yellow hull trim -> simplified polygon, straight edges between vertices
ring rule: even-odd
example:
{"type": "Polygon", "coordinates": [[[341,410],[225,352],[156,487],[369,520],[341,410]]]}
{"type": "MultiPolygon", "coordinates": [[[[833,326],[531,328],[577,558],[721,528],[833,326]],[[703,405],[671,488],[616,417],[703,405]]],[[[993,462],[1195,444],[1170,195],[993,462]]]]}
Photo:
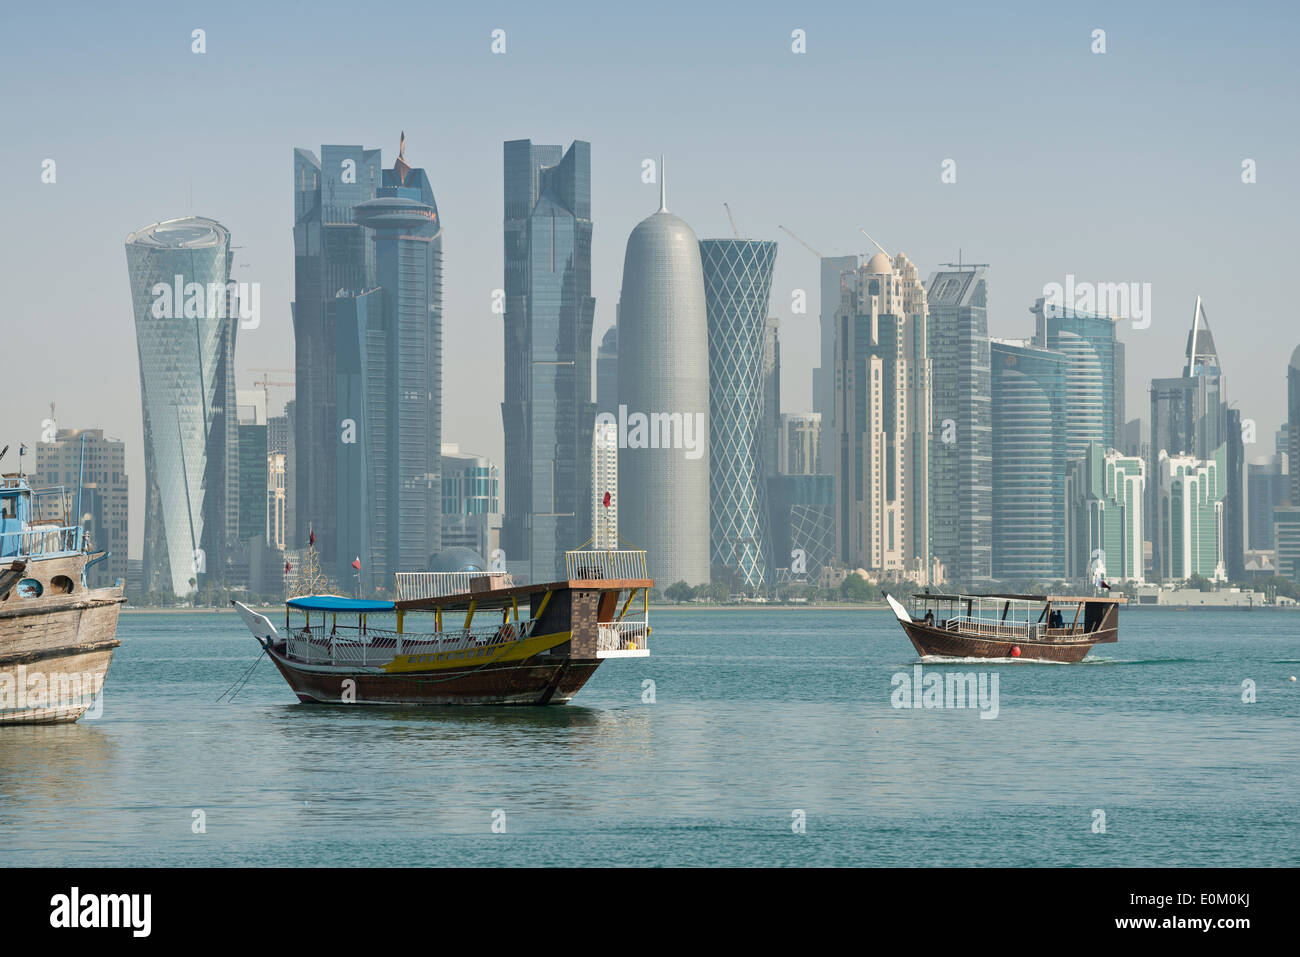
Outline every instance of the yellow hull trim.
{"type": "Polygon", "coordinates": [[[523,660],[567,642],[571,639],[571,631],[566,631],[547,635],[532,636],[522,641],[494,647],[476,648],[398,656],[380,669],[387,673],[423,672],[478,666],[495,663],[523,660]]]}

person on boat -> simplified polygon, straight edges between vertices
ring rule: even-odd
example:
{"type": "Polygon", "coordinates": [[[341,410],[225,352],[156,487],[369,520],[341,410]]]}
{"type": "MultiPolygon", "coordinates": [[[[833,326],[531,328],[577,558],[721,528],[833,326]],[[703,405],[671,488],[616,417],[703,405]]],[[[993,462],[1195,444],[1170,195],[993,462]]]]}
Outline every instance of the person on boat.
{"type": "Polygon", "coordinates": [[[924,619],[924,623],[926,626],[933,627],[935,623],[935,617],[932,609],[927,609],[924,619]]]}
{"type": "Polygon", "coordinates": [[[514,631],[509,622],[509,608],[502,608],[502,623],[497,635],[497,640],[500,642],[510,641],[514,639],[514,631]]]}

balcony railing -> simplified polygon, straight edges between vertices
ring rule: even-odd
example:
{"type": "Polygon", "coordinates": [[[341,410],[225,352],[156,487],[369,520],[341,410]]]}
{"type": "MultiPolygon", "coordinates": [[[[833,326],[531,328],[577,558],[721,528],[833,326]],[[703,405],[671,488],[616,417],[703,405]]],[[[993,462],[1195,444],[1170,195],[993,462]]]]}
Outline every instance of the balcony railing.
{"type": "Polygon", "coordinates": [[[603,622],[598,625],[597,646],[597,658],[615,657],[649,657],[648,640],[650,628],[646,621],[630,621],[628,622],[603,622]]]}
{"type": "Polygon", "coordinates": [[[438,598],[451,595],[468,593],[471,589],[471,579],[485,576],[485,572],[423,572],[395,573],[397,601],[438,598]]]}
{"type": "Polygon", "coordinates": [[[644,550],[611,550],[593,549],[587,550],[567,551],[565,555],[566,575],[569,580],[644,579],[649,578],[646,568],[646,554],[644,550]]]}
{"type": "Polygon", "coordinates": [[[299,662],[322,665],[358,665],[364,667],[382,667],[401,655],[437,655],[432,661],[463,660],[467,663],[484,662],[507,646],[531,637],[536,619],[488,627],[452,629],[430,634],[413,634],[369,628],[364,631],[354,627],[300,629],[290,634],[286,642],[286,657],[299,662]]]}
{"type": "Polygon", "coordinates": [[[82,551],[84,539],[84,529],[80,526],[37,525],[18,531],[0,534],[0,556],[40,558],[82,551]]]}

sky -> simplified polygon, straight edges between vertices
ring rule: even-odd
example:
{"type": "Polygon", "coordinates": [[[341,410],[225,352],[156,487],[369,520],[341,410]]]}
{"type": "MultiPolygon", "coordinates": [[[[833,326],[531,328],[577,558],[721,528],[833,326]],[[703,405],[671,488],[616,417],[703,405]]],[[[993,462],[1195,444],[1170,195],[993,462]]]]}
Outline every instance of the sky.
{"type": "MultiPolygon", "coordinates": [[[[262,369],[293,370],[292,149],[334,143],[380,148],[390,168],[405,130],[408,162],[428,171],[444,225],[444,440],[503,462],[501,317],[491,312],[492,292],[503,285],[502,142],[520,137],[565,146],[579,138],[592,143],[594,341],[614,322],[628,233],[658,207],[658,185],[642,182],[642,161],[666,153],[667,205],[703,238],[732,236],[724,201],[745,237],[779,241],[770,312],[781,319],[783,411],[808,410],[818,350],[818,259],[777,227],[785,225],[825,256],[875,251],[861,231],[916,263],[923,278],[947,261],[989,263],[989,333],[1014,338],[1032,334],[1029,307],[1051,282],[1150,283],[1150,322],[1120,322],[1127,353],[1127,418],[1149,415],[1149,379],[1179,375],[1196,296],[1202,297],[1233,401],[1257,428],[1247,458],[1269,454],[1286,414],[1286,365],[1300,338],[1289,293],[1300,178],[1296,96],[1299,11],[1288,4],[971,4],[753,3],[725,8],[672,1],[614,7],[598,3],[165,3],[5,5],[0,20],[0,277],[6,291],[0,322],[6,414],[0,444],[35,446],[53,401],[59,428],[100,428],[125,442],[131,486],[131,558],[141,555],[144,477],[138,362],[124,248],[128,232],[186,214],[212,217],[231,229],[237,281],[261,283],[261,325],[237,335],[237,387],[250,388],[262,369]],[[505,30],[505,53],[492,53],[493,30],[505,30]],[[193,30],[205,31],[206,53],[193,53],[193,30]],[[791,311],[798,290],[807,290],[807,312],[791,311]],[[1256,182],[1243,183],[1244,161],[1253,160],[1256,182]],[[55,160],[54,183],[41,181],[47,159],[55,160]],[[793,31],[803,31],[806,52],[794,53],[793,31]]],[[[271,388],[273,415],[291,391],[271,388]]]]}

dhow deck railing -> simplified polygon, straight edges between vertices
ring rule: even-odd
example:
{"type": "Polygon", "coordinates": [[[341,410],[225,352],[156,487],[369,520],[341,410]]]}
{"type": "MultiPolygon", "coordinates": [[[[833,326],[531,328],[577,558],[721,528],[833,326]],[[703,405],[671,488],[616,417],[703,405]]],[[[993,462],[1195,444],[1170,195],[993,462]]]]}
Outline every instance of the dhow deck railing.
{"type": "Polygon", "coordinates": [[[286,643],[286,657],[309,664],[340,665],[359,665],[363,667],[378,667],[388,664],[400,655],[438,655],[440,660],[483,660],[496,654],[504,646],[513,644],[531,636],[536,619],[488,627],[451,629],[431,634],[413,634],[370,628],[363,632],[351,627],[300,629],[290,634],[286,643]]]}
{"type": "Polygon", "coordinates": [[[24,530],[0,534],[0,556],[37,558],[82,551],[84,530],[81,526],[34,525],[24,530]]]}
{"type": "Polygon", "coordinates": [[[487,573],[476,572],[421,572],[395,573],[397,600],[401,601],[438,598],[451,595],[468,593],[471,589],[471,579],[482,577],[487,573]]]}
{"type": "Polygon", "coordinates": [[[593,549],[585,550],[567,551],[565,555],[566,575],[569,580],[645,579],[649,577],[646,570],[646,554],[644,550],[614,550],[593,549]]]}
{"type": "Polygon", "coordinates": [[[623,655],[648,654],[649,624],[644,621],[626,621],[624,622],[603,622],[598,625],[597,644],[598,657],[612,657],[623,655]]]}

